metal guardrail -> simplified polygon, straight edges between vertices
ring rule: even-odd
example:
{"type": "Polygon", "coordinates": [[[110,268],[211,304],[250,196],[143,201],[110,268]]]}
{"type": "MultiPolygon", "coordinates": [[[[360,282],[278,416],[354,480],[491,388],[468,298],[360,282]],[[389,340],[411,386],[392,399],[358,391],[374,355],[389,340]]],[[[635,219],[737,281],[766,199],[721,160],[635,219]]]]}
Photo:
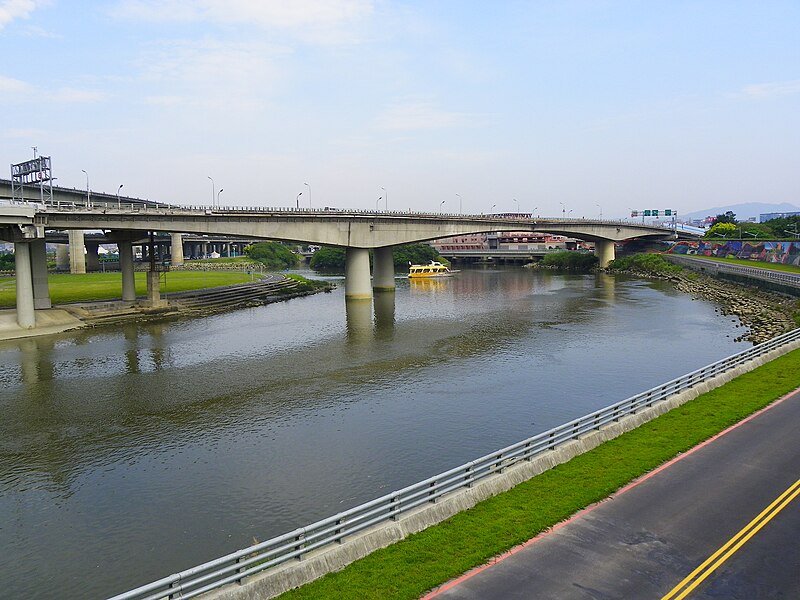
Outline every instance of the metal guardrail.
{"type": "Polygon", "coordinates": [[[458,489],[466,488],[521,461],[528,461],[582,435],[657,403],[784,345],[800,340],[799,328],[646,391],[422,481],[353,508],[271,539],[113,597],[111,600],[155,600],[169,597],[192,598],[227,584],[236,582],[291,560],[302,559],[303,555],[322,547],[340,543],[347,537],[381,523],[389,521],[458,489]]]}
{"type": "Polygon", "coordinates": [[[702,257],[689,257],[681,255],[665,255],[665,257],[687,264],[701,264],[716,272],[723,272],[733,274],[746,275],[753,278],[770,281],[786,283],[800,288],[800,275],[787,272],[778,271],[765,268],[759,268],[728,264],[710,260],[703,259],[702,257]]]}

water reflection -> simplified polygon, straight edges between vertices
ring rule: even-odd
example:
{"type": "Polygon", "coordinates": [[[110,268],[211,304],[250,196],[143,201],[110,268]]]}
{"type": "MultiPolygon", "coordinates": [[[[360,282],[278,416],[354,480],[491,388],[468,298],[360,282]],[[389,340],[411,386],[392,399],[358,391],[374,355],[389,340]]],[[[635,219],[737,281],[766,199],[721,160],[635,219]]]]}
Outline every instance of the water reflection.
{"type": "Polygon", "coordinates": [[[343,291],[200,319],[120,325],[0,345],[0,576],[10,597],[103,597],[242,547],[255,536],[264,539],[438,472],[698,367],[737,349],[719,330],[734,326],[714,313],[711,306],[659,290],[657,285],[606,276],[563,276],[511,269],[467,271],[444,281],[398,281],[397,293],[376,294],[372,302],[344,302],[343,291]],[[31,571],[44,562],[61,566],[43,578],[31,571]],[[660,361],[651,360],[653,339],[659,339],[660,361]]]}

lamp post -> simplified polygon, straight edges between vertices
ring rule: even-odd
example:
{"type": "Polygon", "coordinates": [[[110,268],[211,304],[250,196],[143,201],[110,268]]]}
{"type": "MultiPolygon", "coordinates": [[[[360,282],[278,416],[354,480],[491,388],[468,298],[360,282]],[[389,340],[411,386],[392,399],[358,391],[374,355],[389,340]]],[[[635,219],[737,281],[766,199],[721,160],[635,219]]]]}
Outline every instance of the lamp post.
{"type": "Polygon", "coordinates": [[[120,198],[120,192],[123,186],[123,184],[120,184],[117,191],[117,199],[118,209],[122,208],[121,207],[120,198]]]}
{"type": "Polygon", "coordinates": [[[569,218],[569,217],[573,211],[573,209],[570,209],[567,213],[567,218],[569,218]]]}
{"type": "Polygon", "coordinates": [[[312,200],[311,193],[312,195],[311,187],[308,183],[304,183],[304,185],[308,186],[309,192],[309,208],[312,208],[312,200]]]}
{"type": "Polygon", "coordinates": [[[380,211],[379,210],[379,203],[382,198],[383,197],[378,197],[378,199],[376,201],[376,212],[380,211]]]}
{"type": "Polygon", "coordinates": [[[217,201],[217,206],[219,209],[220,205],[220,202],[219,197],[220,199],[220,195],[224,190],[224,188],[221,188],[217,193],[216,197],[217,201]]]}
{"type": "Polygon", "coordinates": [[[215,186],[213,178],[209,176],[206,177],[210,180],[211,180],[212,186],[212,209],[214,206],[214,202],[216,197],[215,190],[215,186]]]}
{"type": "Polygon", "coordinates": [[[446,200],[442,200],[440,203],[440,214],[443,210],[443,205],[445,204],[446,200]]]}
{"type": "Polygon", "coordinates": [[[91,208],[91,201],[90,192],[89,177],[87,171],[83,169],[80,170],[86,175],[86,180],[87,202],[87,207],[91,208]]]}
{"type": "Polygon", "coordinates": [[[493,211],[496,206],[496,204],[494,204],[491,206],[490,213],[493,212],[493,211]]]}
{"type": "Polygon", "coordinates": [[[299,210],[299,199],[302,194],[302,192],[301,192],[297,194],[296,199],[296,209],[299,210]]]}
{"type": "Polygon", "coordinates": [[[596,204],[596,205],[599,209],[599,219],[602,220],[602,207],[600,204],[596,204]]]}
{"type": "Polygon", "coordinates": [[[459,214],[463,214],[463,211],[462,198],[460,194],[454,194],[458,197],[459,201],[459,214]]]}
{"type": "Polygon", "coordinates": [[[566,218],[566,210],[565,205],[563,202],[559,202],[559,203],[562,207],[562,218],[566,218]]]}
{"type": "Polygon", "coordinates": [[[536,218],[536,212],[538,209],[538,207],[534,207],[532,214],[533,217],[536,218]]]}
{"type": "Polygon", "coordinates": [[[517,210],[517,214],[519,214],[520,213],[519,202],[517,199],[513,199],[513,200],[516,204],[517,210]]]}
{"type": "Polygon", "coordinates": [[[384,193],[385,206],[385,210],[389,211],[388,210],[388,192],[387,192],[385,187],[381,187],[384,193]]]}

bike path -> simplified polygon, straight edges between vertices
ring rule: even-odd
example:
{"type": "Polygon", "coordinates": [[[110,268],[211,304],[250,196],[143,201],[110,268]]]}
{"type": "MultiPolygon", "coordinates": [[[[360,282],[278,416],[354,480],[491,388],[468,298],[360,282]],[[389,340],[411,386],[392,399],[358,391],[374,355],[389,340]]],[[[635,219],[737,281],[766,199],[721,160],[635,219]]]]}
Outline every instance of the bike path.
{"type": "Polygon", "coordinates": [[[610,499],[593,506],[496,560],[434,590],[424,598],[469,600],[481,598],[604,599],[629,598],[724,598],[729,599],[800,598],[800,496],[800,444],[800,389],[617,492],[610,499]],[[672,590],[722,547],[722,551],[681,588],[672,590]]]}

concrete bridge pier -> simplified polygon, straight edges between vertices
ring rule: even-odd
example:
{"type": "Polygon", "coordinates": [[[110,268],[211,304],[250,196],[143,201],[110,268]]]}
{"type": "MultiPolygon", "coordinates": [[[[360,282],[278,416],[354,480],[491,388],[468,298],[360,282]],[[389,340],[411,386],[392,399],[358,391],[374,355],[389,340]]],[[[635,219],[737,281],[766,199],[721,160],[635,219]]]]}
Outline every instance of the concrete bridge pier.
{"type": "Polygon", "coordinates": [[[86,263],[84,247],[84,232],[81,230],[68,230],[69,247],[70,273],[75,274],[86,273],[86,263]]]}
{"type": "Polygon", "coordinates": [[[131,241],[120,241],[117,243],[119,254],[119,259],[122,278],[122,300],[125,302],[134,302],[136,298],[133,252],[133,245],[131,241]]]}
{"type": "Polygon", "coordinates": [[[373,250],[373,288],[374,292],[395,292],[395,274],[392,247],[380,247],[373,250]]]}
{"type": "Polygon", "coordinates": [[[17,322],[20,327],[24,329],[33,329],[35,326],[35,310],[32,273],[31,266],[31,254],[29,242],[15,242],[16,296],[16,304],[17,322]]]}
{"type": "Polygon", "coordinates": [[[86,271],[91,272],[96,272],[101,270],[99,256],[99,243],[85,242],[86,252],[85,256],[86,260],[86,271]]]}
{"type": "Polygon", "coordinates": [[[346,300],[367,300],[372,298],[372,289],[370,277],[369,254],[368,249],[362,248],[346,247],[345,274],[345,296],[346,300]]]}
{"type": "Polygon", "coordinates": [[[182,237],[182,233],[171,233],[171,265],[180,266],[184,264],[184,254],[182,237]]]}
{"type": "Polygon", "coordinates": [[[52,308],[51,300],[49,295],[46,244],[44,238],[31,241],[29,245],[30,249],[31,274],[32,278],[34,309],[48,309],[52,308]]]}
{"type": "Polygon", "coordinates": [[[613,240],[597,240],[595,243],[595,254],[599,260],[599,266],[603,268],[607,267],[610,262],[615,259],[615,245],[613,240]]]}

